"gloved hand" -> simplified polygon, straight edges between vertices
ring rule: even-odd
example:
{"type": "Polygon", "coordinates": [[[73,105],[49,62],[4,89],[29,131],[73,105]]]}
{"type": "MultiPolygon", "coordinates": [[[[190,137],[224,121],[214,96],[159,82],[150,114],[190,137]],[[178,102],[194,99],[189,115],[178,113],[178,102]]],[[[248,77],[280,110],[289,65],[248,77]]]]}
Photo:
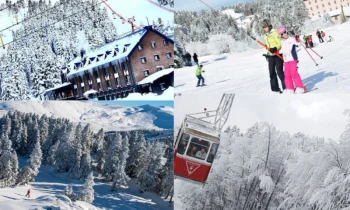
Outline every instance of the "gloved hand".
{"type": "Polygon", "coordinates": [[[204,70],[201,72],[206,72],[204,70]]]}
{"type": "Polygon", "coordinates": [[[277,49],[275,46],[274,48],[270,48],[270,50],[268,50],[272,53],[274,53],[278,50],[277,49]]]}

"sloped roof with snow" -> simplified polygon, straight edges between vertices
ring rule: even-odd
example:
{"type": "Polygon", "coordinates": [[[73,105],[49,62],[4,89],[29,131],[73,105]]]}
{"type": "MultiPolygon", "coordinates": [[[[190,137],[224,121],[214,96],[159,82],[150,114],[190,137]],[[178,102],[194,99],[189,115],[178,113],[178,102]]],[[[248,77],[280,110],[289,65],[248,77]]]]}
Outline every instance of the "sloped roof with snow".
{"type": "Polygon", "coordinates": [[[138,84],[139,85],[147,84],[149,83],[153,83],[153,82],[161,77],[162,77],[171,73],[175,71],[174,70],[173,68],[168,68],[170,69],[165,69],[154,73],[140,81],[138,84]]]}
{"type": "Polygon", "coordinates": [[[170,38],[164,35],[150,26],[143,27],[144,28],[115,40],[110,43],[103,45],[88,53],[83,56],[87,59],[83,60],[79,57],[75,58],[66,66],[62,68],[63,71],[68,68],[70,72],[67,75],[68,79],[76,75],[82,75],[86,71],[92,72],[94,68],[97,68],[102,66],[107,67],[111,63],[113,64],[122,62],[128,59],[128,57],[140,43],[147,32],[151,30],[156,33],[173,43],[173,39],[170,38]]]}

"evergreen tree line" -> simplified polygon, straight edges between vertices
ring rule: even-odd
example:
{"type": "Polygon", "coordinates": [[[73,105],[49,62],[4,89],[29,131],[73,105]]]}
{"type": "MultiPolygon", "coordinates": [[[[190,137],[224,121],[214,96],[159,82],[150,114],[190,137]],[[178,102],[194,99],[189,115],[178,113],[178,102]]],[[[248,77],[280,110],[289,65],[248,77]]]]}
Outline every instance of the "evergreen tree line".
{"type": "MultiPolygon", "coordinates": [[[[67,173],[70,178],[75,179],[86,179],[86,184],[85,189],[92,189],[92,197],[93,195],[93,190],[90,184],[93,183],[93,173],[104,181],[112,184],[112,191],[116,191],[121,186],[127,186],[127,181],[131,178],[138,179],[141,192],[150,191],[155,192],[162,196],[166,196],[172,193],[173,183],[173,166],[172,153],[164,154],[165,149],[172,146],[160,141],[146,142],[144,135],[142,131],[114,132],[105,133],[102,128],[96,133],[92,132],[89,124],[83,126],[80,124],[75,124],[67,119],[50,117],[44,115],[40,116],[32,113],[23,113],[16,111],[5,114],[0,120],[0,187],[5,187],[13,185],[22,185],[34,180],[34,177],[38,175],[41,164],[52,166],[56,173],[67,173]],[[17,156],[28,158],[27,165],[19,169],[17,156]]],[[[88,190],[88,195],[79,198],[82,200],[91,196],[91,192],[88,190]]],[[[93,198],[88,200],[92,202],[93,198]]]]}
{"type": "Polygon", "coordinates": [[[250,209],[286,209],[295,210],[306,209],[315,210],[346,209],[350,207],[349,198],[350,172],[349,155],[350,143],[350,123],[338,141],[316,137],[311,137],[299,132],[293,135],[278,130],[272,125],[265,123],[257,123],[243,133],[236,127],[228,128],[223,135],[218,154],[204,188],[191,185],[178,187],[184,209],[239,209],[243,210],[250,209]]]}
{"type": "MultiPolygon", "coordinates": [[[[96,0],[59,0],[53,6],[50,0],[48,4],[43,1],[28,1],[28,5],[21,6],[29,9],[25,15],[24,20],[16,31],[12,31],[12,36],[15,41],[7,46],[7,53],[0,67],[2,75],[1,79],[1,100],[25,100],[31,97],[39,98],[45,90],[53,87],[61,82],[61,67],[74,58],[74,55],[79,55],[82,48],[86,51],[90,48],[95,48],[103,44],[108,43],[117,37],[117,31],[108,14],[106,9],[98,5],[96,0]],[[71,17],[65,18],[73,14],[77,14],[71,17]],[[59,23],[51,24],[59,21],[59,23]]],[[[20,0],[16,5],[21,5],[20,0]]]]}
{"type": "Polygon", "coordinates": [[[257,0],[252,2],[241,3],[232,6],[222,7],[220,11],[204,10],[198,12],[194,11],[176,11],[174,19],[177,26],[175,29],[175,36],[177,41],[183,44],[194,42],[207,43],[212,36],[220,34],[228,35],[232,38],[231,42],[237,41],[245,43],[249,45],[254,41],[246,35],[251,35],[259,39],[262,39],[263,31],[259,24],[262,20],[267,19],[271,22],[274,28],[284,25],[288,30],[296,33],[300,33],[303,26],[308,17],[308,13],[305,5],[303,1],[295,0],[289,1],[291,0],[272,1],[268,0],[257,0]],[[236,21],[232,17],[220,12],[227,9],[232,9],[237,13],[242,13],[245,15],[253,15],[251,24],[247,25],[247,27],[243,29],[239,29],[235,27],[236,21]]]}

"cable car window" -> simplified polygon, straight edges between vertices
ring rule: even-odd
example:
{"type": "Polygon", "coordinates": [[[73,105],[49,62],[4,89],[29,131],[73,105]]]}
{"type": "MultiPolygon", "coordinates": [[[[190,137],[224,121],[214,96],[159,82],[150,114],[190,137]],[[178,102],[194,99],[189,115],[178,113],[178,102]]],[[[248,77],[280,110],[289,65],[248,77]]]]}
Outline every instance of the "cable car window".
{"type": "Polygon", "coordinates": [[[183,133],[183,134],[180,141],[178,145],[177,152],[177,153],[182,154],[184,154],[186,150],[188,144],[189,138],[190,140],[190,135],[183,133]]]}
{"type": "Polygon", "coordinates": [[[209,155],[207,159],[207,162],[212,163],[216,154],[218,148],[218,144],[213,143],[211,148],[210,151],[209,155]]]}
{"type": "Polygon", "coordinates": [[[200,139],[196,137],[192,137],[189,148],[187,152],[187,155],[193,157],[200,159],[205,160],[205,159],[207,155],[208,150],[210,146],[210,143],[204,140],[200,140],[200,139]]]}

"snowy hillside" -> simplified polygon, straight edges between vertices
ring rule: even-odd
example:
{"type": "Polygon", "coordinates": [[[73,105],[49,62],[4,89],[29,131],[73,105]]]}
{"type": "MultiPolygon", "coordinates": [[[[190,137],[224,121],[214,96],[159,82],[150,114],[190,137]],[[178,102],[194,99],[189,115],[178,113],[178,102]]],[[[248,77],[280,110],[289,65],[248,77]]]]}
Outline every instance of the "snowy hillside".
{"type": "Polygon", "coordinates": [[[16,110],[28,113],[35,113],[41,115],[45,114],[48,116],[67,118],[76,123],[80,122],[84,124],[90,123],[95,132],[102,128],[106,130],[124,130],[147,129],[169,129],[173,128],[173,108],[169,107],[164,108],[162,107],[153,107],[149,106],[139,107],[130,107],[118,105],[105,105],[94,102],[74,102],[72,101],[68,102],[58,101],[54,102],[50,101],[41,102],[35,101],[30,101],[26,102],[4,102],[0,103],[0,113],[3,114],[7,111],[12,111],[16,110]]]}
{"type": "MultiPolygon", "coordinates": [[[[110,191],[110,186],[96,179],[94,188],[95,192],[95,198],[92,204],[80,201],[72,202],[68,197],[64,196],[64,189],[66,185],[71,185],[76,193],[78,189],[84,182],[70,179],[64,174],[54,174],[52,167],[42,166],[39,173],[34,182],[27,186],[20,186],[4,188],[0,188],[0,209],[13,210],[25,210],[32,209],[34,206],[39,209],[47,209],[47,207],[60,207],[61,209],[80,210],[118,209],[122,209],[126,208],[131,209],[157,210],[166,209],[171,209],[170,205],[158,196],[153,193],[148,193],[140,194],[134,179],[129,182],[129,188],[122,188],[116,193],[110,191]],[[29,188],[31,189],[31,197],[27,198],[24,196],[29,188]]],[[[25,159],[21,158],[20,161],[20,166],[25,164],[25,159]]]]}
{"type": "MultiPolygon", "coordinates": [[[[268,64],[262,54],[267,52],[261,47],[259,50],[252,50],[240,53],[213,55],[199,57],[199,61],[203,66],[205,82],[208,86],[196,88],[197,79],[195,76],[195,71],[196,67],[185,67],[177,70],[175,80],[175,93],[204,92],[208,94],[216,93],[229,92],[266,93],[270,92],[270,84],[268,68],[268,64]]],[[[309,52],[319,65],[317,67],[302,46],[298,48],[299,65],[299,72],[304,84],[308,89],[319,88],[315,93],[334,92],[349,92],[350,88],[349,84],[350,80],[350,74],[348,70],[350,65],[350,46],[348,43],[350,36],[350,22],[345,23],[321,30],[334,38],[333,42],[325,42],[320,44],[315,37],[315,31],[310,31],[309,34],[313,35],[313,41],[316,46],[312,49],[324,58],[320,59],[316,54],[309,50],[309,52]]],[[[191,53],[201,53],[193,46],[191,53]]],[[[222,47],[232,43],[227,43],[223,42],[222,47]]]]}

